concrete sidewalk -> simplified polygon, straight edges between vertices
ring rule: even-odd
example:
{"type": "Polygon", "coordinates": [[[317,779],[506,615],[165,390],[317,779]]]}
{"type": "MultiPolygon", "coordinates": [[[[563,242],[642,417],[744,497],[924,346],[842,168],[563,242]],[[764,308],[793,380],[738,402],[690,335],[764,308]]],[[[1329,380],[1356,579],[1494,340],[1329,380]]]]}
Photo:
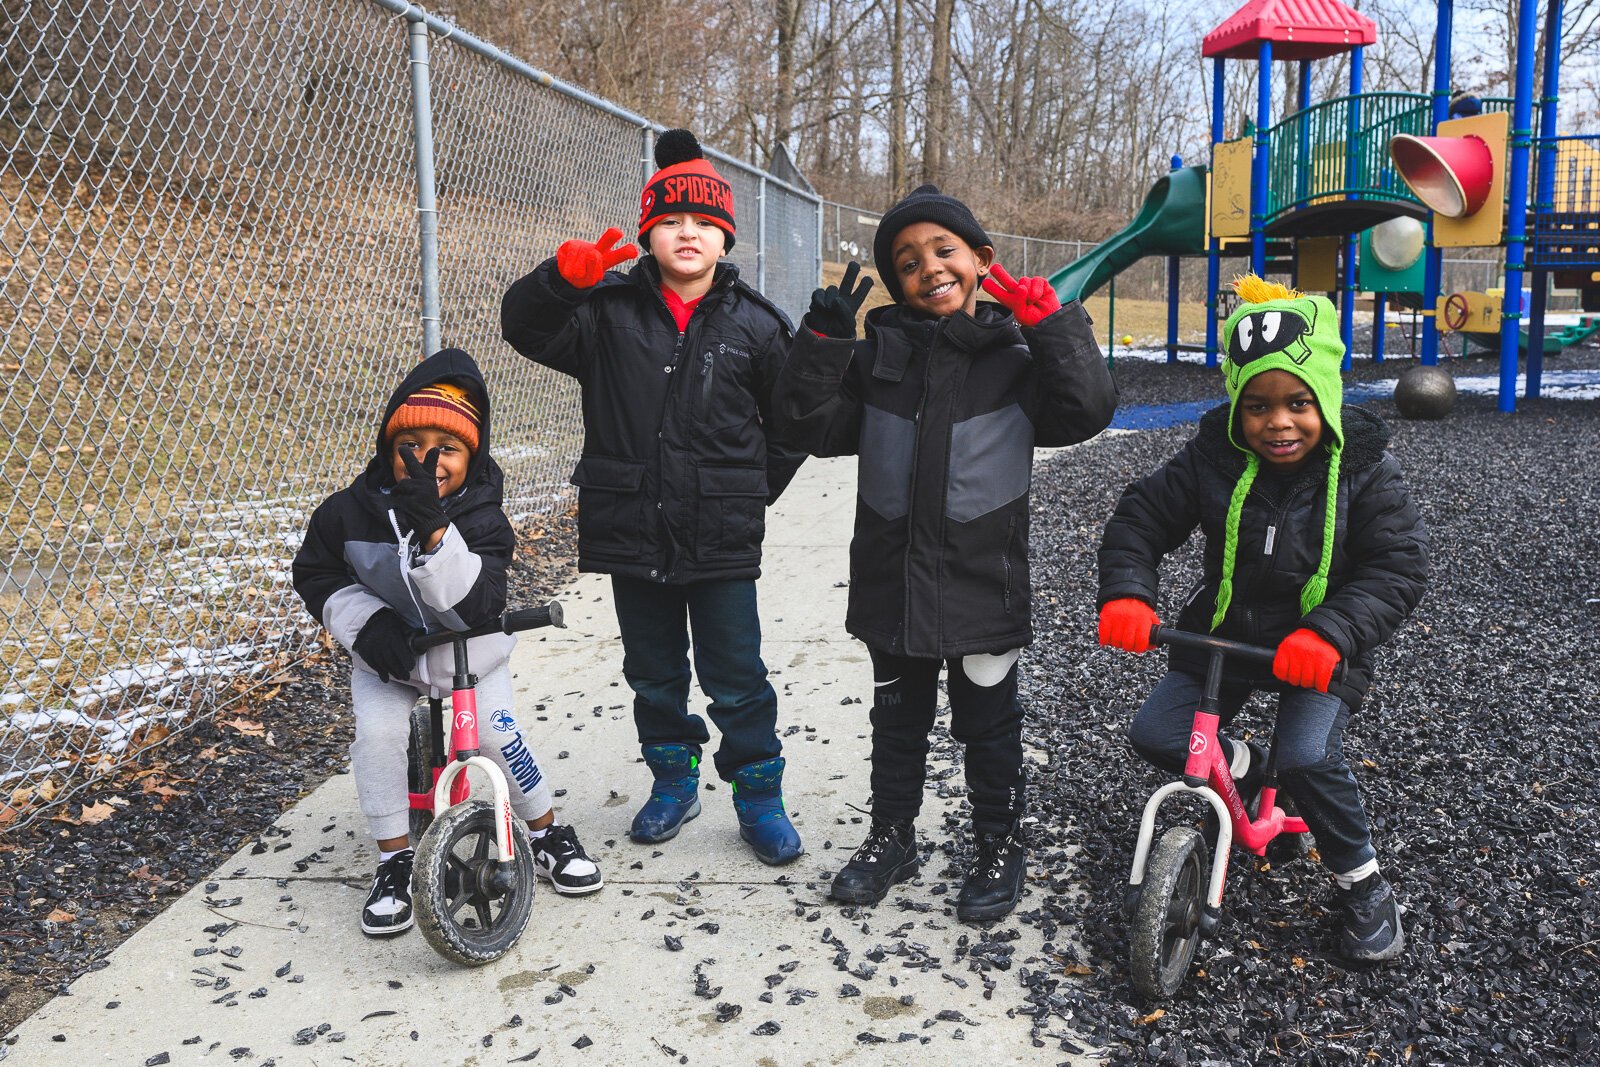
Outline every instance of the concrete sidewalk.
{"type": "MultiPolygon", "coordinates": [[[[853,918],[825,900],[828,880],[864,836],[871,673],[866,650],[843,631],[855,473],[854,460],[811,461],[770,515],[761,593],[765,657],[779,693],[789,809],[809,852],[789,868],[766,868],[740,842],[727,787],[708,774],[702,815],[658,849],[631,844],[625,831],[650,782],[638,756],[608,580],[587,574],[561,595],[569,628],[525,635],[512,660],[520,698],[519,719],[556,789],[558,809],[604,869],[607,887],[589,898],[565,899],[541,886],[529,930],[508,956],[479,969],[458,968],[437,956],[418,932],[378,942],[362,937],[356,921],[375,861],[348,774],[336,775],[115,952],[106,968],[85,976],[21,1025],[0,1060],[26,1065],[271,1063],[283,1067],[336,1064],[613,1064],[1060,1063],[1061,1051],[1032,1044],[1026,1017],[1007,1017],[1023,1000],[1019,969],[1055,970],[1034,929],[1011,920],[1015,963],[1002,972],[960,957],[976,931],[953,920],[958,883],[937,851],[921,877],[853,918]]],[[[937,841],[951,802],[930,793],[919,826],[937,841]]],[[[1030,888],[1020,908],[1036,906],[1041,888],[1030,888]]]]}

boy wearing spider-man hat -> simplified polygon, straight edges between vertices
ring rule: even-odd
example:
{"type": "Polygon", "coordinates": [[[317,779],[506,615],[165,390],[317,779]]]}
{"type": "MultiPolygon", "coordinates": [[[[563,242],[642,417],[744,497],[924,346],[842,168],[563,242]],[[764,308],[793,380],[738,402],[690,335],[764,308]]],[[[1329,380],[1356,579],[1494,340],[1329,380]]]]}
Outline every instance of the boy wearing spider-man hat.
{"type": "MultiPolygon", "coordinates": [[[[1418,602],[1425,588],[1429,559],[1428,535],[1396,461],[1387,451],[1388,428],[1365,407],[1343,408],[1340,372],[1344,354],[1335,310],[1329,301],[1248,276],[1234,283],[1242,302],[1223,325],[1226,402],[1203,415],[1196,436],[1160,469],[1126,489],[1107,525],[1099,553],[1100,643],[1140,654],[1150,647],[1160,557],[1184,543],[1197,526],[1206,535],[1202,582],[1185,600],[1177,627],[1277,649],[1270,673],[1228,660],[1221,693],[1222,723],[1226,727],[1256,688],[1283,693],[1276,726],[1277,769],[1284,789],[1316,839],[1322,860],[1337,882],[1342,913],[1341,954],[1355,962],[1383,962],[1400,956],[1405,943],[1398,904],[1378,866],[1369,821],[1342,744],[1343,729],[1369,688],[1371,650],[1389,639],[1418,602]]],[[[1203,652],[1173,648],[1168,670],[1135,716],[1128,733],[1133,749],[1150,762],[1175,774],[1184,771],[1193,716],[1207,671],[1203,652]]],[[[1266,749],[1222,737],[1242,799],[1252,806],[1265,778],[1266,749]]]]}
{"type": "Polygon", "coordinates": [[[756,590],[767,506],[783,491],[804,457],[775,439],[770,416],[771,389],[788,351],[791,327],[783,313],[744,282],[725,257],[735,240],[734,195],[688,130],[662,133],[654,152],[659,169],[642,190],[636,233],[648,250],[626,274],[608,269],[639,254],[613,227],[596,242],[572,240],[506,292],[502,305],[503,335],[525,357],[576,378],[581,387],[585,440],[572,480],[579,488],[579,568],[610,574],[624,653],[622,672],[635,695],[633,709],[644,761],[652,774],[651,794],[632,819],[630,838],[639,844],[667,841],[700,812],[700,759],[710,735],[703,717],[689,713],[691,661],[722,739],[713,757],[716,774],[730,784],[740,835],[765,864],[788,864],[804,851],[783,803],[784,756],[776,727],[777,699],[761,657],[756,590]]]}

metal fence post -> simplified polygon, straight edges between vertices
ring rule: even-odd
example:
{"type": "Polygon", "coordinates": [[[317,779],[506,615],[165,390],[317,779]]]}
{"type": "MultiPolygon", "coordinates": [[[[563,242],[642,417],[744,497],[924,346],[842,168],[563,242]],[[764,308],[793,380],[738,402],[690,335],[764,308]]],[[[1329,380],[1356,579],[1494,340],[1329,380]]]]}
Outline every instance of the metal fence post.
{"type": "Polygon", "coordinates": [[[428,28],[421,13],[414,8],[407,12],[413,120],[420,262],[421,312],[423,358],[441,348],[441,309],[438,252],[438,231],[429,73],[428,28]]]}
{"type": "Polygon", "coordinates": [[[757,290],[766,293],[767,234],[766,215],[767,183],[764,174],[759,180],[758,186],[757,277],[757,290]]]}

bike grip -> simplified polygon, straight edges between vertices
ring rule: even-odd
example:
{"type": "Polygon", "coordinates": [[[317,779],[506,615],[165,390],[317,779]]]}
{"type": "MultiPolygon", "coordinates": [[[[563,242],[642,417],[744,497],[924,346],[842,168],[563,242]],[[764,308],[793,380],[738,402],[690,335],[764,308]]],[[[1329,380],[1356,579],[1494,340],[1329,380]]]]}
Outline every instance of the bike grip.
{"type": "Polygon", "coordinates": [[[552,601],[545,605],[520,609],[506,613],[503,619],[502,628],[506,634],[548,626],[565,627],[562,605],[557,601],[552,601]]]}

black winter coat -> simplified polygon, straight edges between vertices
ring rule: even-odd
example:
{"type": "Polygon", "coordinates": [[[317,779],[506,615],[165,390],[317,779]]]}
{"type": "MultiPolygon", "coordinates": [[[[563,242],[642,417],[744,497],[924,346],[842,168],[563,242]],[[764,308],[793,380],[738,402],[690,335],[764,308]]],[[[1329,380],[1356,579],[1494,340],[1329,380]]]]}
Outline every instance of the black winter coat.
{"type": "Polygon", "coordinates": [[[772,387],[785,360],[792,331],[784,313],[739,280],[736,266],[719,263],[714,280],[681,335],[661,294],[659,267],[647,254],[626,274],[610,271],[594,288],[576,289],[559,276],[553,257],[513,284],[503,297],[501,313],[504,338],[526,358],[575,377],[581,386],[585,443],[570,481],[579,488],[579,569],[676,584],[705,580],[758,578],[766,508],[787,485],[805,456],[774,441],[769,406],[772,387]]]}
{"type": "MultiPolygon", "coordinates": [[[[1300,590],[1318,567],[1326,507],[1326,451],[1294,473],[1276,474],[1264,462],[1244,504],[1239,527],[1232,600],[1216,635],[1272,648],[1296,628],[1310,628],[1334,646],[1347,664],[1346,673],[1329,691],[1357,709],[1370,685],[1369,651],[1389,639],[1423,595],[1429,567],[1429,538],[1396,460],[1386,450],[1390,434],[1382,419],[1362,406],[1343,407],[1344,448],[1339,479],[1334,547],[1325,600],[1302,618],[1299,605],[1300,590]]],[[[1245,465],[1245,455],[1227,439],[1228,404],[1222,404],[1203,415],[1197,433],[1171,461],[1125,490],[1105,530],[1099,553],[1099,603],[1129,597],[1157,605],[1157,567],[1161,557],[1181,546],[1197,526],[1204,534],[1203,577],[1184,602],[1176,626],[1205,634],[1209,629],[1222,569],[1225,520],[1234,486],[1245,465]]],[[[1267,690],[1282,691],[1269,669],[1228,662],[1228,676],[1267,690]]],[[[1203,676],[1207,666],[1204,652],[1170,648],[1170,666],[1203,676]]]]}
{"type": "Polygon", "coordinates": [[[870,311],[864,341],[832,339],[801,329],[773,400],[784,438],[818,456],[859,455],[858,492],[846,628],[869,646],[899,655],[936,658],[1008,651],[1032,643],[1029,571],[1029,494],[1034,446],[1069,445],[1093,437],[1108,425],[1115,407],[1114,383],[1082,307],[1075,301],[1028,329],[997,304],[980,302],[975,316],[927,317],[898,304],[870,311]]]}
{"type": "MultiPolygon", "coordinates": [[[[489,453],[492,417],[485,384],[476,363],[466,352],[447,348],[416,365],[392,395],[380,421],[372,460],[350,485],[327,498],[312,514],[302,546],[292,563],[293,585],[311,612],[352,655],[355,638],[372,614],[385,607],[393,608],[415,628],[430,631],[471,629],[505,611],[506,571],[514,550],[514,533],[502,509],[503,474],[489,453]],[[481,415],[479,448],[471,457],[463,487],[440,502],[451,524],[434,553],[423,557],[402,537],[385,492],[394,485],[392,460],[384,446],[382,429],[402,401],[425,386],[442,382],[457,384],[475,396],[481,415]]],[[[411,680],[440,694],[451,689],[453,649],[441,645],[420,658],[411,680]]],[[[468,646],[472,668],[480,677],[507,660],[516,638],[498,634],[471,639],[468,646]]]]}

